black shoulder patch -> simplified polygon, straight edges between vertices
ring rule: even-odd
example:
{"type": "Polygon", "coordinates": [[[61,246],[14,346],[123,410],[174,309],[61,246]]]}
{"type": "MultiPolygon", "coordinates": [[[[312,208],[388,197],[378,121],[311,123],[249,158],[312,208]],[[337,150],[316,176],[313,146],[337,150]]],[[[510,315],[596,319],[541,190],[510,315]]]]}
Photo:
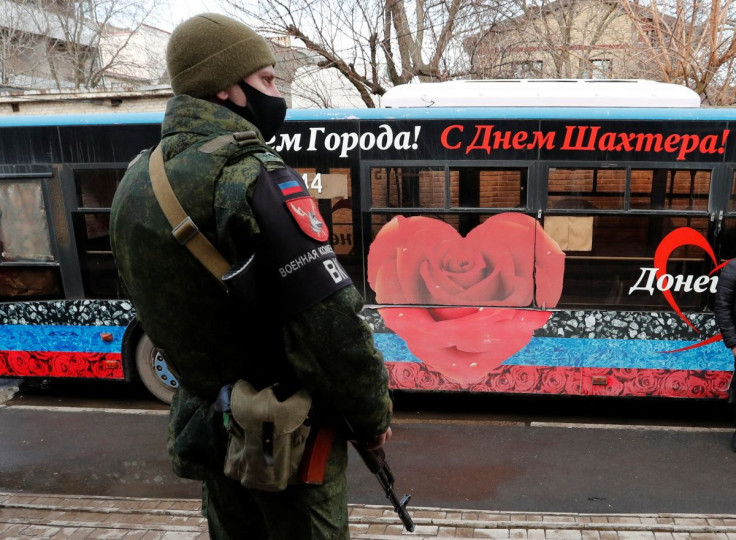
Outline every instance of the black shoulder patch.
{"type": "Polygon", "coordinates": [[[258,178],[254,194],[254,211],[262,234],[261,257],[280,286],[282,301],[288,313],[293,314],[301,312],[340,289],[349,285],[353,282],[338,261],[329,242],[329,232],[313,198],[309,194],[301,177],[289,166],[272,171],[263,168],[258,178]]]}

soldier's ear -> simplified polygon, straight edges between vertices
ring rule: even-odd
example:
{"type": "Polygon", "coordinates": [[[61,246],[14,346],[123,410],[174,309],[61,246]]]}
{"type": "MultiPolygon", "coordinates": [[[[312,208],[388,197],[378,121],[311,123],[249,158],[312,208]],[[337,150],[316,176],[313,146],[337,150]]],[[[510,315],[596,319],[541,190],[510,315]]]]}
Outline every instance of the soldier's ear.
{"type": "Polygon", "coordinates": [[[246,105],[247,99],[244,92],[238,84],[234,84],[225,89],[218,91],[215,95],[216,98],[223,102],[230,101],[241,107],[246,105]]]}
{"type": "Polygon", "coordinates": [[[219,100],[224,101],[228,100],[230,96],[229,89],[227,90],[222,90],[216,93],[216,95],[215,95],[219,100]]]}

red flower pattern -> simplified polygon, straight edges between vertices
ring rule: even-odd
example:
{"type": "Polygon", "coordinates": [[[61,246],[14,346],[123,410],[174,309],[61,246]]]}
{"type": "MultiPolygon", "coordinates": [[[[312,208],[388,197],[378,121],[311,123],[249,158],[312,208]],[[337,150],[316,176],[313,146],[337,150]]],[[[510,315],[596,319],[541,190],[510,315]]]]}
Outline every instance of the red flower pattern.
{"type": "Polygon", "coordinates": [[[478,392],[616,396],[620,395],[709,398],[725,398],[732,373],[728,371],[710,372],[671,371],[659,369],[578,368],[570,367],[501,366],[488,375],[483,382],[462,384],[447,379],[443,374],[434,371],[424,363],[387,362],[391,387],[395,389],[424,390],[460,390],[478,392]],[[606,385],[593,385],[593,378],[605,377],[606,385]]]}
{"type": "Polygon", "coordinates": [[[13,377],[44,377],[79,378],[124,379],[121,354],[117,353],[87,353],[65,352],[31,351],[0,351],[0,376],[13,377]]]}

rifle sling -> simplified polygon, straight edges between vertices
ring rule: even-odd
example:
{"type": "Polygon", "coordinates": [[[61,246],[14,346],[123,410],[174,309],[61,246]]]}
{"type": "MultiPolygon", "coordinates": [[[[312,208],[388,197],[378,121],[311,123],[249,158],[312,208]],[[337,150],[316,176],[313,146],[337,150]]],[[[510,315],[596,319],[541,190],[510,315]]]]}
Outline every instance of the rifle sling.
{"type": "Polygon", "coordinates": [[[151,154],[149,164],[149,173],[151,180],[154,194],[164,214],[172,227],[172,234],[181,245],[185,246],[200,263],[213,275],[223,288],[226,288],[221,277],[227,272],[231,266],[219,252],[202,233],[181,205],[174,192],[165,171],[160,143],[151,154]]]}

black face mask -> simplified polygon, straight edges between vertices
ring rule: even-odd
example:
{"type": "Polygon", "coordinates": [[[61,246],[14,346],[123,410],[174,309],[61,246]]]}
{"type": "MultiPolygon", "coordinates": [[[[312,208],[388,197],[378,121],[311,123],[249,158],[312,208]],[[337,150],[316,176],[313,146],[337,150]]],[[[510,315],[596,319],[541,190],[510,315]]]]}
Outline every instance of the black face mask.
{"type": "Polygon", "coordinates": [[[283,123],[286,114],[287,106],[284,98],[267,95],[254,88],[244,81],[240,81],[238,84],[245,94],[247,102],[245,106],[241,106],[234,103],[228,99],[222,104],[235,113],[254,124],[260,131],[266,141],[273,137],[283,123]]]}

